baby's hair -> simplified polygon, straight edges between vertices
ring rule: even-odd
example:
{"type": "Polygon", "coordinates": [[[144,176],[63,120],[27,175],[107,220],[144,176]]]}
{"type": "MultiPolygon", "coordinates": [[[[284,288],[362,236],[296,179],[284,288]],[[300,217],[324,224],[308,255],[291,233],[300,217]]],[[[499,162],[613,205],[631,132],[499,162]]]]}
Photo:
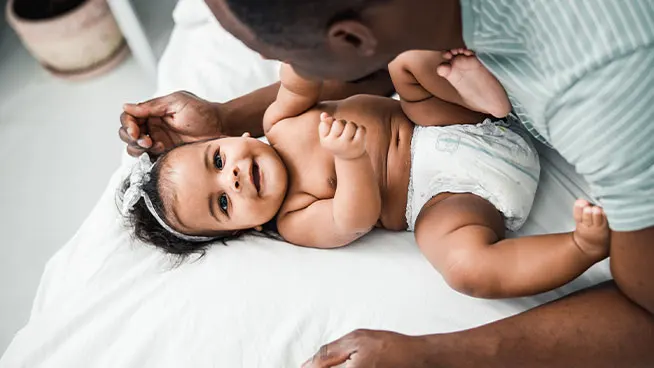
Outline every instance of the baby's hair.
{"type": "MultiPolygon", "coordinates": [[[[276,218],[263,225],[263,231],[259,232],[246,230],[225,232],[224,234],[212,234],[213,240],[200,242],[180,239],[165,229],[161,225],[150,212],[145,202],[144,198],[140,198],[125,217],[129,225],[133,230],[133,237],[143,242],[151,244],[169,254],[179,256],[181,261],[191,254],[198,254],[200,258],[204,256],[208,247],[215,241],[221,241],[225,246],[227,241],[236,239],[247,233],[264,236],[270,238],[281,240],[276,228],[276,218]]],[[[165,220],[165,204],[170,198],[166,194],[167,180],[162,175],[166,157],[171,150],[164,153],[154,165],[150,173],[150,180],[145,183],[142,188],[150,200],[155,211],[161,218],[165,220]]],[[[128,176],[119,189],[118,198],[122,198],[131,183],[128,176]]]]}

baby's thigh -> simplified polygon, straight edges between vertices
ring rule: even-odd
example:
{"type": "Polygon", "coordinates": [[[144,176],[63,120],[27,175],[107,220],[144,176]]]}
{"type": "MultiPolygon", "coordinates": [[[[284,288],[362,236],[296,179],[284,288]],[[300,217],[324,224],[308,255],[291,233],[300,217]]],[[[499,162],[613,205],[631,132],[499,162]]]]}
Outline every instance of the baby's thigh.
{"type": "Polygon", "coordinates": [[[429,203],[424,206],[416,223],[415,236],[421,251],[452,288],[460,292],[471,296],[480,297],[487,295],[489,288],[492,288],[494,281],[487,271],[489,259],[487,252],[493,248],[488,245],[494,244],[504,236],[504,221],[498,210],[488,201],[473,194],[451,194],[447,198],[439,201],[435,196],[436,203],[429,203]]]}
{"type": "Polygon", "coordinates": [[[503,217],[499,211],[486,199],[471,193],[443,193],[436,196],[426,203],[421,210],[415,225],[415,236],[418,246],[432,264],[439,270],[449,267],[454,262],[458,263],[462,262],[473,261],[477,258],[473,253],[479,251],[503,238],[505,230],[503,217]]]}

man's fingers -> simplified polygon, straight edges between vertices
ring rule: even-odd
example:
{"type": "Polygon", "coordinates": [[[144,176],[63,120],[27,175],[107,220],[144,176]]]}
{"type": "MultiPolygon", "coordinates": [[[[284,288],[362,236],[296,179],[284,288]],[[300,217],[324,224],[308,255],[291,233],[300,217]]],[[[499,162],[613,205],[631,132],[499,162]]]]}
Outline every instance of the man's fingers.
{"type": "Polygon", "coordinates": [[[154,116],[162,117],[171,113],[170,108],[173,99],[170,95],[156,98],[137,104],[127,103],[123,105],[123,110],[128,114],[136,117],[143,118],[154,116]]]}
{"type": "Polygon", "coordinates": [[[165,152],[165,147],[163,143],[161,142],[156,142],[153,146],[149,151],[155,155],[159,155],[165,152]]]}
{"type": "Polygon", "coordinates": [[[137,143],[139,147],[145,148],[147,149],[151,148],[153,144],[153,139],[152,141],[151,137],[145,135],[140,137],[139,138],[136,143],[137,143]]]}
{"type": "Polygon", "coordinates": [[[132,144],[135,142],[133,138],[127,133],[127,129],[126,129],[123,127],[122,126],[119,130],[119,136],[122,141],[128,144],[132,144]]]}
{"type": "Polygon", "coordinates": [[[139,125],[143,124],[147,119],[139,119],[124,112],[120,115],[121,126],[125,129],[126,133],[130,136],[132,141],[137,140],[140,134],[141,134],[141,130],[139,125]]]}
{"type": "Polygon", "coordinates": [[[146,152],[146,150],[142,148],[132,145],[128,145],[127,147],[127,151],[130,156],[137,157],[141,155],[142,153],[146,152]]]}
{"type": "Polygon", "coordinates": [[[343,338],[326,345],[323,345],[313,357],[302,365],[302,368],[330,368],[345,363],[349,358],[351,353],[343,342],[343,338]]]}
{"type": "Polygon", "coordinates": [[[152,147],[154,143],[151,137],[147,136],[148,135],[143,135],[137,139],[135,139],[129,134],[125,128],[121,127],[119,130],[119,136],[121,140],[129,145],[136,146],[143,148],[148,149],[152,147]]]}

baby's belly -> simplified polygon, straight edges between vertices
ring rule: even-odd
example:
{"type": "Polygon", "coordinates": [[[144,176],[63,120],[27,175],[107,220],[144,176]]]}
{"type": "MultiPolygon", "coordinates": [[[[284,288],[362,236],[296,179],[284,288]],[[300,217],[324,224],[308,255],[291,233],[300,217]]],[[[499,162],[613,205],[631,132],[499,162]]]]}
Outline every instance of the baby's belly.
{"type": "Polygon", "coordinates": [[[382,187],[381,195],[382,197],[382,210],[378,226],[389,230],[398,231],[407,229],[406,214],[407,196],[410,178],[411,160],[411,139],[413,132],[413,124],[405,118],[406,122],[400,121],[392,127],[392,134],[389,146],[386,164],[386,183],[382,187]]]}

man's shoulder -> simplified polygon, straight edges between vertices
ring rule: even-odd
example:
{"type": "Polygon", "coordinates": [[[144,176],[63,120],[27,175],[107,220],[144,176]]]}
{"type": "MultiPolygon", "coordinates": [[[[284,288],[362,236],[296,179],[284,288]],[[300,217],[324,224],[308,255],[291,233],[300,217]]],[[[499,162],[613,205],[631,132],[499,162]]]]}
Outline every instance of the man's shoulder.
{"type": "Polygon", "coordinates": [[[484,45],[491,39],[496,41],[504,39],[531,49],[564,46],[568,44],[582,45],[590,43],[592,48],[583,51],[597,52],[604,48],[611,49],[636,48],[654,42],[654,29],[651,25],[651,19],[654,19],[654,8],[651,0],[583,0],[567,1],[533,0],[528,1],[516,0],[496,0],[492,1],[474,0],[461,0],[462,10],[464,17],[464,26],[473,27],[472,42],[484,45]]]}

